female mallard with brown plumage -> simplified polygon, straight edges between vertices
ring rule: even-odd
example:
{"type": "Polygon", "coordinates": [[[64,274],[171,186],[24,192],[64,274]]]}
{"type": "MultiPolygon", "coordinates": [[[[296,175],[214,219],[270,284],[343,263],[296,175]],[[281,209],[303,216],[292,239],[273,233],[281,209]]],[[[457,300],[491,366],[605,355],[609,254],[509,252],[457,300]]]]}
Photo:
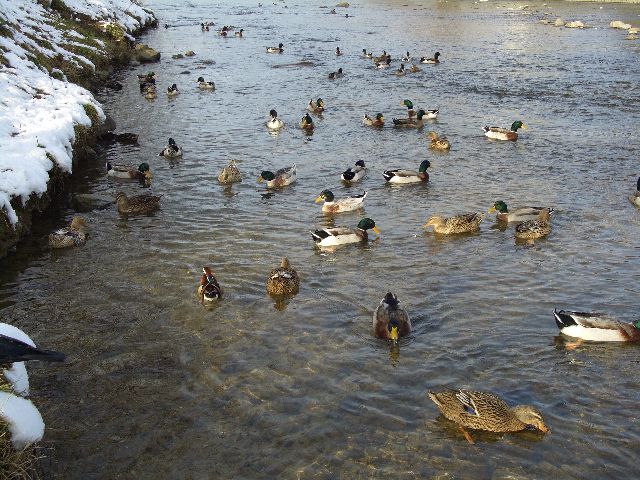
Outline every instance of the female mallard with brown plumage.
{"type": "Polygon", "coordinates": [[[298,293],[300,280],[296,270],[291,267],[288,258],[284,257],[281,262],[281,266],[271,271],[267,280],[266,287],[267,292],[271,295],[294,295],[298,293]]]}
{"type": "Polygon", "coordinates": [[[144,181],[150,181],[152,177],[148,163],[144,162],[139,165],[137,169],[135,169],[129,165],[115,164],[111,162],[107,162],[106,165],[108,176],[125,179],[134,179],[144,181]]]}
{"type": "Polygon", "coordinates": [[[487,392],[463,390],[448,390],[440,392],[429,391],[428,396],[435,404],[444,417],[460,425],[465,437],[472,444],[471,436],[464,430],[465,427],[477,430],[482,430],[501,433],[522,431],[533,428],[545,433],[549,432],[539,411],[530,405],[518,405],[510,408],[498,395],[487,392]]]}
{"type": "Polygon", "coordinates": [[[526,221],[516,226],[515,231],[515,237],[518,239],[522,239],[531,240],[543,237],[547,235],[551,232],[551,225],[549,221],[550,217],[550,213],[548,209],[542,209],[538,215],[538,219],[526,221]]]}
{"type": "Polygon", "coordinates": [[[64,248],[85,245],[87,234],[86,229],[87,229],[85,221],[81,216],[74,216],[69,226],[55,231],[49,235],[48,240],[49,246],[52,248],[64,248]]]}
{"type": "Polygon", "coordinates": [[[156,196],[147,194],[128,197],[124,192],[119,192],[116,196],[117,209],[119,213],[126,215],[135,215],[151,213],[159,208],[161,196],[156,196]]]}
{"type": "Polygon", "coordinates": [[[198,295],[203,303],[206,302],[211,302],[219,299],[222,297],[223,291],[218,282],[212,273],[210,267],[204,265],[202,274],[201,276],[198,289],[198,295]]]}
{"type": "Polygon", "coordinates": [[[408,335],[411,331],[412,327],[410,319],[406,311],[400,304],[396,296],[389,291],[382,300],[374,312],[373,317],[373,327],[376,337],[391,340],[396,344],[399,337],[408,335]]]}
{"type": "Polygon", "coordinates": [[[427,135],[430,140],[429,148],[437,150],[445,151],[450,149],[450,143],[445,136],[440,137],[436,132],[430,131],[427,135]]]}
{"type": "Polygon", "coordinates": [[[363,124],[367,126],[378,127],[383,127],[384,125],[384,118],[383,114],[379,113],[377,114],[376,114],[375,118],[371,118],[366,113],[363,118],[363,124]]]}
{"type": "Polygon", "coordinates": [[[322,98],[318,98],[315,102],[312,100],[310,100],[307,106],[307,110],[308,110],[313,113],[322,113],[324,110],[324,102],[322,98]]]}
{"type": "Polygon", "coordinates": [[[521,128],[527,130],[527,126],[520,121],[516,121],[512,123],[510,130],[505,128],[499,127],[489,127],[487,126],[483,127],[484,134],[487,138],[506,141],[514,141],[518,139],[518,135],[517,130],[521,128]]]}
{"type": "Polygon", "coordinates": [[[484,213],[467,213],[446,218],[437,215],[435,216],[431,216],[424,225],[425,228],[432,226],[435,233],[442,234],[455,234],[468,233],[477,231],[484,216],[484,213]]]}
{"type": "Polygon", "coordinates": [[[231,160],[227,166],[223,168],[221,172],[218,177],[218,181],[223,184],[229,184],[239,182],[242,180],[241,172],[239,170],[236,164],[235,160],[231,160]]]}
{"type": "Polygon", "coordinates": [[[633,323],[623,322],[608,315],[594,312],[582,312],[563,310],[554,310],[554,315],[556,323],[562,334],[588,341],[613,342],[640,342],[640,320],[633,323]]]}

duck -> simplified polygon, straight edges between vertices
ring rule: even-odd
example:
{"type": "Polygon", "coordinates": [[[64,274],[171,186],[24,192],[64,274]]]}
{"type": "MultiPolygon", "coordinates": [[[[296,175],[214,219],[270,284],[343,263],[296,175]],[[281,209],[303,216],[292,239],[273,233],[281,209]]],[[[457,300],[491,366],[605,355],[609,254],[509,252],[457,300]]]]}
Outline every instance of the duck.
{"type": "Polygon", "coordinates": [[[174,84],[167,88],[167,95],[171,97],[174,96],[178,95],[180,93],[178,89],[176,84],[174,82],[174,84]]]}
{"type": "Polygon", "coordinates": [[[541,413],[533,407],[528,405],[519,405],[511,407],[497,395],[489,392],[464,390],[460,389],[437,392],[429,391],[428,396],[435,404],[444,417],[458,424],[469,443],[473,443],[471,436],[463,428],[502,433],[517,432],[533,428],[544,433],[550,432],[545,424],[541,413]]]}
{"type": "Polygon", "coordinates": [[[170,158],[174,158],[182,156],[183,152],[181,147],[178,146],[173,138],[168,138],[168,145],[160,152],[158,156],[162,156],[170,158]]]}
{"type": "Polygon", "coordinates": [[[279,120],[277,112],[275,109],[271,109],[273,110],[270,110],[270,119],[266,123],[267,128],[271,130],[278,130],[284,127],[284,123],[280,118],[279,120]]]}
{"type": "Polygon", "coordinates": [[[344,171],[341,176],[342,181],[351,184],[360,181],[364,176],[366,172],[366,168],[364,160],[358,160],[353,167],[351,167],[344,171]]]}
{"type": "Polygon", "coordinates": [[[367,126],[377,127],[381,127],[384,126],[384,118],[383,114],[379,113],[373,118],[370,117],[366,114],[364,114],[363,120],[363,124],[367,126]]]}
{"type": "Polygon", "coordinates": [[[336,199],[333,193],[325,188],[315,200],[315,204],[325,200],[321,210],[326,213],[336,213],[352,211],[361,208],[367,195],[366,190],[361,194],[348,196],[348,197],[340,199],[336,199]]]}
{"type": "Polygon", "coordinates": [[[311,100],[310,100],[307,106],[307,110],[313,113],[322,113],[324,110],[324,101],[321,99],[323,98],[318,98],[314,103],[313,99],[311,100]]]}
{"type": "Polygon", "coordinates": [[[640,207],[640,177],[639,177],[637,182],[636,191],[633,195],[629,196],[629,198],[630,202],[636,206],[640,207]]]}
{"type": "Polygon", "coordinates": [[[440,63],[439,58],[439,56],[441,56],[440,52],[435,52],[434,57],[432,58],[421,57],[420,62],[420,63],[427,64],[436,64],[440,63]]]}
{"type": "Polygon", "coordinates": [[[483,127],[484,135],[491,139],[507,141],[514,141],[518,139],[518,135],[517,131],[520,127],[526,131],[527,127],[522,121],[516,121],[512,123],[510,130],[500,127],[489,127],[487,126],[483,127]]]}
{"type": "Polygon", "coordinates": [[[425,228],[432,227],[434,232],[438,234],[457,234],[474,232],[479,230],[479,226],[484,217],[484,213],[477,213],[467,213],[445,218],[438,215],[431,216],[424,225],[425,228]]]}
{"type": "Polygon", "coordinates": [[[234,35],[236,37],[243,37],[243,31],[245,31],[241,28],[240,30],[235,32],[234,35]]]}
{"type": "Polygon", "coordinates": [[[383,171],[383,176],[388,183],[412,183],[427,182],[429,179],[429,175],[427,171],[431,164],[428,160],[423,160],[420,165],[418,172],[400,169],[390,170],[383,171]]]}
{"type": "Polygon", "coordinates": [[[339,47],[336,47],[335,55],[337,56],[341,56],[342,54],[342,52],[341,52],[339,47]]]}
{"type": "Polygon", "coordinates": [[[366,49],[363,48],[362,50],[363,54],[361,55],[365,58],[367,58],[371,59],[373,56],[374,55],[370,52],[367,52],[366,49]]]}
{"type": "Polygon", "coordinates": [[[284,51],[283,48],[283,44],[281,43],[279,43],[278,47],[266,47],[267,54],[268,53],[281,53],[284,51]]]}
{"type": "MultiPolygon", "coordinates": [[[[34,361],[61,362],[65,361],[65,354],[61,352],[46,350],[35,347],[35,346],[8,335],[0,334],[0,364],[10,364],[15,362],[34,361]]],[[[4,326],[8,324],[1,324],[4,326]]]]}
{"type": "Polygon", "coordinates": [[[133,179],[145,181],[150,181],[152,177],[151,171],[148,163],[144,162],[139,165],[137,169],[135,169],[128,165],[114,164],[110,161],[106,163],[107,175],[118,178],[129,179],[133,179]]]}
{"type": "Polygon", "coordinates": [[[430,131],[427,135],[430,140],[429,148],[436,150],[440,150],[445,151],[450,149],[450,143],[445,136],[440,137],[436,132],[430,131]]]}
{"type": "Polygon", "coordinates": [[[209,31],[209,27],[208,22],[206,25],[203,21],[201,24],[201,31],[209,31]]]}
{"type": "Polygon", "coordinates": [[[267,188],[276,188],[289,185],[295,181],[297,177],[297,171],[295,163],[294,165],[277,170],[275,174],[270,171],[262,171],[258,178],[258,182],[266,181],[267,188]]]}
{"type": "Polygon", "coordinates": [[[320,229],[310,232],[314,241],[319,246],[334,246],[353,243],[368,242],[368,236],[367,230],[371,229],[380,236],[380,232],[371,218],[362,218],[359,222],[356,228],[338,227],[320,229]]]}
{"type": "Polygon", "coordinates": [[[144,95],[145,99],[147,99],[151,100],[157,98],[157,95],[155,85],[147,85],[145,88],[144,95]]]}
{"type": "Polygon", "coordinates": [[[402,56],[400,60],[403,62],[409,62],[411,60],[411,56],[409,51],[407,51],[406,54],[406,56],[402,56]]]}
{"type": "Polygon", "coordinates": [[[425,112],[425,117],[428,119],[436,119],[439,113],[439,109],[427,109],[425,112]]]}
{"type": "Polygon", "coordinates": [[[290,263],[287,257],[283,257],[281,261],[280,267],[273,269],[269,274],[266,284],[266,289],[269,295],[294,295],[298,293],[300,281],[297,271],[291,267],[290,263]]]}
{"type": "Polygon", "coordinates": [[[339,68],[337,71],[329,73],[328,78],[331,79],[335,79],[340,78],[343,76],[343,72],[342,68],[339,68]]]}
{"type": "Polygon", "coordinates": [[[201,75],[197,80],[197,87],[202,90],[215,90],[215,83],[211,81],[208,82],[204,80],[204,79],[201,75]]]}
{"type": "Polygon", "coordinates": [[[548,209],[542,209],[538,215],[538,219],[526,221],[517,225],[515,229],[515,239],[522,239],[531,240],[543,237],[549,234],[551,230],[551,224],[549,223],[550,213],[548,209]]]}
{"type": "Polygon", "coordinates": [[[390,65],[390,60],[388,59],[386,60],[381,61],[383,62],[375,62],[375,65],[374,65],[376,69],[384,69],[389,67],[390,65]]]}
{"type": "Polygon", "coordinates": [[[221,172],[218,176],[218,181],[222,184],[229,184],[239,182],[243,179],[241,173],[236,164],[235,160],[231,160],[227,166],[223,168],[221,172]]]}
{"type": "Polygon", "coordinates": [[[402,106],[406,106],[407,108],[407,114],[408,118],[412,118],[416,115],[416,111],[414,110],[414,106],[411,100],[407,99],[406,99],[402,101],[400,105],[402,106]]]}
{"type": "Polygon", "coordinates": [[[80,216],[75,215],[69,225],[69,226],[55,231],[49,235],[48,240],[50,248],[65,248],[84,245],[86,243],[87,233],[86,221],[80,216]]]}
{"type": "Polygon", "coordinates": [[[496,212],[496,220],[504,222],[523,222],[531,220],[538,220],[541,211],[545,210],[550,214],[554,212],[554,209],[550,207],[521,207],[509,210],[506,203],[500,200],[495,202],[492,207],[488,211],[488,213],[496,212]]]}
{"type": "Polygon", "coordinates": [[[382,55],[377,57],[373,57],[372,59],[374,63],[385,62],[386,62],[387,58],[388,58],[386,50],[383,50],[383,54],[382,55]]]}
{"type": "Polygon", "coordinates": [[[308,113],[304,115],[299,123],[299,126],[301,129],[309,131],[314,129],[314,124],[312,119],[308,113]]]}
{"type": "Polygon", "coordinates": [[[156,196],[147,194],[128,197],[124,192],[118,192],[116,196],[117,211],[124,215],[137,215],[148,214],[158,209],[160,205],[161,196],[156,196]]]}
{"type": "Polygon", "coordinates": [[[412,64],[409,69],[408,71],[411,73],[416,73],[421,71],[421,70],[417,65],[413,64],[412,64]]]}
{"type": "Polygon", "coordinates": [[[401,63],[399,69],[394,72],[395,75],[398,76],[403,76],[406,74],[405,69],[405,67],[403,63],[401,63]]]}
{"type": "Polygon", "coordinates": [[[426,112],[422,109],[417,112],[416,118],[411,117],[409,118],[404,118],[398,119],[394,118],[392,119],[394,127],[403,128],[415,128],[419,129],[424,127],[424,122],[423,118],[426,112]]]}
{"type": "Polygon", "coordinates": [[[409,317],[406,311],[400,304],[396,295],[388,291],[373,314],[373,329],[376,337],[391,340],[395,345],[399,338],[408,335],[412,329],[412,325],[409,317]]]}
{"type": "Polygon", "coordinates": [[[155,84],[156,79],[156,75],[154,71],[150,71],[145,74],[141,74],[137,75],[138,79],[140,85],[151,84],[155,84]]]}
{"type": "Polygon", "coordinates": [[[590,341],[613,342],[640,342],[640,320],[632,323],[623,322],[606,314],[594,312],[582,312],[554,309],[554,315],[556,323],[562,334],[579,339],[590,341]]]}
{"type": "Polygon", "coordinates": [[[212,272],[210,267],[204,265],[202,275],[201,275],[198,288],[198,294],[202,302],[212,302],[222,298],[223,291],[221,287],[212,272]]]}

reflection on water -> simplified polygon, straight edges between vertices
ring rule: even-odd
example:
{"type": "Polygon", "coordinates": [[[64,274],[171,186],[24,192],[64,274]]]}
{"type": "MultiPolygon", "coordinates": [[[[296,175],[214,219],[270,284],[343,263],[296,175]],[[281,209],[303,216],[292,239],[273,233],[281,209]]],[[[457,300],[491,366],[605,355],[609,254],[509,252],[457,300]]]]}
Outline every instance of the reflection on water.
{"type": "Polygon", "coordinates": [[[445,2],[374,1],[350,6],[349,17],[330,15],[315,2],[279,2],[240,6],[225,0],[215,8],[201,0],[183,5],[157,0],[147,2],[169,28],[151,32],[143,39],[163,54],[156,70],[159,91],[176,82],[182,94],[172,100],[163,95],[149,103],[140,95],[136,75],[149,67],[130,68],[119,79],[126,88],[102,98],[122,132],[140,133],[139,146],[110,145],[95,164],[76,172],[78,193],[163,194],[161,209],[151,216],[123,218],[112,208],[88,213],[90,239],[82,249],[48,252],[44,235],[70,218],[71,211],[41,222],[34,235],[0,269],[1,318],[16,323],[46,347],[67,352],[65,365],[30,365],[35,400],[47,421],[47,446],[52,446],[51,476],[63,478],[629,478],[637,471],[633,447],[640,439],[636,420],[638,371],[637,346],[581,344],[569,349],[553,322],[553,307],[601,310],[632,320],[638,295],[640,212],[626,201],[638,175],[637,113],[640,103],[636,74],[638,44],[605,27],[612,19],[636,20],[638,6],[549,3],[445,2]],[[443,419],[424,393],[448,386],[491,390],[512,403],[538,406],[552,431],[551,435],[473,433],[476,446],[470,446],[456,426],[443,419]],[[428,216],[487,210],[498,199],[514,205],[543,204],[556,208],[551,235],[530,245],[515,244],[513,228],[486,217],[478,234],[448,238],[422,230],[428,216]],[[362,126],[364,112],[381,112],[388,118],[405,116],[405,97],[419,108],[440,108],[440,116],[426,127],[450,138],[453,148],[445,155],[427,148],[424,132],[362,126]],[[371,335],[371,314],[388,289],[399,295],[414,322],[414,332],[395,349],[371,335]],[[354,227],[362,216],[373,218],[383,234],[366,244],[345,246],[328,253],[315,247],[308,230],[339,225],[354,227]],[[396,59],[408,50],[419,57],[441,52],[441,65],[421,65],[421,72],[399,78],[360,57],[363,47],[379,55],[384,48],[396,59]],[[265,293],[266,276],[285,254],[301,275],[300,293],[281,305],[265,293]],[[155,178],[148,189],[106,179],[103,162],[150,163],[155,178]],[[338,197],[369,191],[363,211],[326,216],[312,200],[327,187],[338,197]],[[393,168],[415,169],[425,157],[433,163],[427,185],[385,186],[382,171],[393,168]],[[220,303],[204,308],[194,293],[202,266],[210,264],[226,294],[220,303]],[[261,170],[298,165],[298,180],[290,187],[271,192],[255,182],[261,170]],[[531,127],[514,144],[483,138],[483,125],[509,125],[518,118],[531,127]],[[310,138],[297,126],[309,100],[321,96],[327,106],[310,138]],[[569,30],[538,24],[539,10],[596,25],[599,29],[569,30]],[[369,170],[360,184],[343,185],[339,174],[362,158],[369,170]],[[216,175],[235,158],[245,180],[229,186],[219,185],[216,175]],[[156,157],[169,136],[185,149],[179,161],[156,157]],[[287,127],[275,136],[264,127],[270,109],[275,108],[287,127]],[[243,38],[220,38],[214,30],[228,23],[245,29],[243,38]],[[200,75],[217,84],[215,92],[198,91],[194,80],[200,75]],[[266,55],[264,47],[283,42],[282,55],[266,55]],[[326,74],[342,67],[346,76],[332,83],[326,74]],[[196,56],[172,61],[171,55],[194,49],[196,56]],[[217,26],[202,33],[199,24],[209,19],[217,26]]]}

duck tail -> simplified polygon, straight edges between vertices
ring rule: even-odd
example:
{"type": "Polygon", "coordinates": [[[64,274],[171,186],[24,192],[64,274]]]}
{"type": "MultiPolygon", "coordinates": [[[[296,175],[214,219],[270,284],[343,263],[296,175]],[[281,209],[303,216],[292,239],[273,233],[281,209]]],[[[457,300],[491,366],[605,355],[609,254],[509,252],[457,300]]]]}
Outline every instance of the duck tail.
{"type": "Polygon", "coordinates": [[[384,171],[382,175],[384,175],[383,176],[387,182],[391,180],[391,179],[394,175],[393,172],[389,171],[384,171]]]}
{"type": "Polygon", "coordinates": [[[558,311],[554,308],[554,314],[555,320],[557,325],[560,330],[569,326],[577,325],[577,323],[570,314],[564,311],[565,310],[558,311]]]}

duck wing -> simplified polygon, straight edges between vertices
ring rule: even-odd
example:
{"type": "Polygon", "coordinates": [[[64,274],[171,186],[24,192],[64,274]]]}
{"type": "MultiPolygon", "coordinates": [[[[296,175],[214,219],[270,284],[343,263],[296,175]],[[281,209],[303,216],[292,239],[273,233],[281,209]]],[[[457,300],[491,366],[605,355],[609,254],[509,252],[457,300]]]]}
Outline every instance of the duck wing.
{"type": "Polygon", "coordinates": [[[503,134],[507,134],[511,132],[511,130],[505,128],[499,127],[485,127],[482,129],[486,132],[490,132],[503,134]]]}
{"type": "Polygon", "coordinates": [[[576,325],[586,328],[592,328],[610,330],[618,330],[626,324],[609,315],[595,312],[582,312],[559,310],[561,311],[554,311],[555,320],[560,330],[569,326],[576,325]]]}

